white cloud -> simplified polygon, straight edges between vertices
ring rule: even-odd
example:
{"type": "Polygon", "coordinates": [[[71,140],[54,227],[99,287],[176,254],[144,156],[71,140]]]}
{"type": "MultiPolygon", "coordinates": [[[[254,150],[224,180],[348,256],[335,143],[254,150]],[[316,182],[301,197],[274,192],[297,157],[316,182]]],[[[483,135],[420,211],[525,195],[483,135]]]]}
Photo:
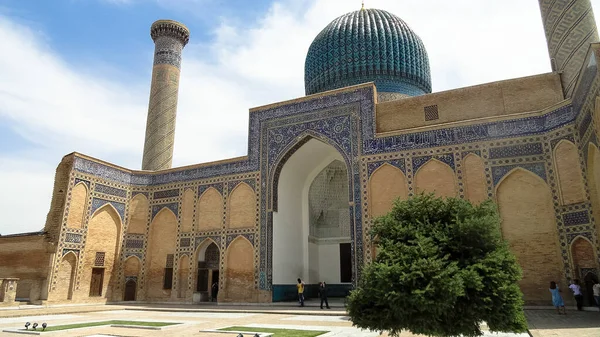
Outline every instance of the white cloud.
{"type": "MultiPolygon", "coordinates": [[[[8,118],[12,127],[37,147],[35,151],[0,154],[0,206],[3,216],[0,226],[1,234],[37,230],[43,227],[49,206],[55,167],[64,154],[77,151],[132,168],[140,168],[148,99],[149,83],[130,82],[121,78],[109,78],[95,68],[73,68],[37,34],[5,17],[0,17],[0,34],[3,38],[3,48],[11,53],[0,53],[0,117],[8,118]]],[[[360,1],[334,0],[285,0],[273,4],[259,21],[241,23],[224,19],[214,32],[214,40],[209,43],[192,40],[185,49],[181,80],[174,162],[177,166],[246,155],[248,108],[304,95],[303,77],[304,58],[310,42],[323,27],[337,16],[360,8],[360,1]]],[[[425,42],[431,62],[434,91],[535,74],[550,71],[547,52],[537,1],[507,0],[460,0],[450,1],[428,0],[371,0],[366,5],[387,10],[403,18],[425,42]]],[[[186,4],[201,6],[201,1],[190,1],[186,4]]],[[[111,0],[123,3],[129,0],[111,0]]]]}

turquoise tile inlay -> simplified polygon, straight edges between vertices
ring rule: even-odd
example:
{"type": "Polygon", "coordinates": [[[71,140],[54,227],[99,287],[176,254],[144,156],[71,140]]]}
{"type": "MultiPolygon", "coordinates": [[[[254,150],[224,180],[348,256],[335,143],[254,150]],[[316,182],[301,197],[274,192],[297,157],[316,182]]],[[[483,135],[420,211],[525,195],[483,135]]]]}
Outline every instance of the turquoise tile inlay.
{"type": "Polygon", "coordinates": [[[379,92],[396,92],[412,96],[422,95],[431,92],[430,66],[426,50],[422,41],[408,26],[405,22],[398,17],[385,11],[376,9],[362,9],[342,16],[334,20],[318,34],[309,49],[305,63],[305,90],[307,95],[368,82],[375,82],[379,92]]]}

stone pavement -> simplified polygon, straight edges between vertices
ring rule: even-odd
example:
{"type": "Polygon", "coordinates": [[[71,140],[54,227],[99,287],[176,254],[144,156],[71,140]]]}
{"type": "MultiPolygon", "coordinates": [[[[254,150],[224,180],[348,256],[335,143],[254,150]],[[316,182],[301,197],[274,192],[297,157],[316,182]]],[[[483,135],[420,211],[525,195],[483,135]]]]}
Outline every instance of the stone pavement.
{"type": "MultiPolygon", "coordinates": [[[[312,303],[303,309],[292,303],[288,307],[280,306],[216,305],[180,305],[172,304],[152,305],[146,304],[124,305],[80,305],[45,307],[24,306],[19,309],[7,310],[0,310],[0,336],[20,336],[1,331],[12,328],[22,328],[25,321],[42,323],[46,322],[50,325],[67,324],[106,320],[126,320],[176,322],[180,324],[161,330],[147,330],[104,326],[70,330],[43,334],[50,336],[125,336],[194,336],[207,337],[216,336],[225,337],[238,335],[208,332],[210,330],[232,326],[318,330],[329,331],[323,337],[374,337],[380,334],[376,332],[362,331],[352,326],[342,306],[338,305],[329,310],[322,310],[312,303]]],[[[600,337],[600,312],[580,312],[569,310],[567,316],[558,316],[554,310],[526,310],[532,337],[600,337]]],[[[529,334],[493,334],[486,332],[485,336],[494,337],[529,337],[529,334]]],[[[405,331],[400,337],[416,337],[405,331]]],[[[388,336],[385,332],[382,337],[388,336]]]]}
{"type": "Polygon", "coordinates": [[[600,337],[600,312],[596,311],[584,311],[568,310],[566,315],[558,315],[555,309],[550,310],[527,310],[525,311],[529,326],[530,332],[533,337],[600,337]]]}

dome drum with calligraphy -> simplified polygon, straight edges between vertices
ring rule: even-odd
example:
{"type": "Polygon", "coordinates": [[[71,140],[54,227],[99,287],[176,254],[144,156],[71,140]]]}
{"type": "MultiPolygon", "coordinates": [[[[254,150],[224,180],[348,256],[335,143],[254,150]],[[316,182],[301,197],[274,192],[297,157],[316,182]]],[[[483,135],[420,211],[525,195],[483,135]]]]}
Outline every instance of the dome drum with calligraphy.
{"type": "Polygon", "coordinates": [[[308,50],[305,65],[305,90],[308,95],[368,82],[375,82],[378,92],[389,98],[398,98],[408,96],[415,96],[431,93],[431,83],[429,62],[426,50],[422,41],[408,26],[405,22],[398,17],[385,11],[376,9],[363,9],[343,15],[334,20],[317,35],[308,50]]]}

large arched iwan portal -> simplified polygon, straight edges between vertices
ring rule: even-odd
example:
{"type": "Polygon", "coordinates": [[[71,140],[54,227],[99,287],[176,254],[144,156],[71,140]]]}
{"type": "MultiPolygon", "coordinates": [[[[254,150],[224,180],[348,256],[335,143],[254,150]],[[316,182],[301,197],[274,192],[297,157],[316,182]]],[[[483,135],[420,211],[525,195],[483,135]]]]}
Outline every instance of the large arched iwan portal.
{"type": "Polygon", "coordinates": [[[307,136],[294,145],[279,161],[271,180],[272,186],[272,233],[273,246],[272,253],[272,301],[290,301],[297,300],[296,279],[301,278],[306,284],[304,293],[306,298],[317,296],[319,282],[327,282],[329,289],[329,297],[345,297],[352,286],[353,272],[356,268],[353,251],[353,210],[349,201],[353,199],[351,175],[347,158],[333,146],[315,138],[307,136]]]}

